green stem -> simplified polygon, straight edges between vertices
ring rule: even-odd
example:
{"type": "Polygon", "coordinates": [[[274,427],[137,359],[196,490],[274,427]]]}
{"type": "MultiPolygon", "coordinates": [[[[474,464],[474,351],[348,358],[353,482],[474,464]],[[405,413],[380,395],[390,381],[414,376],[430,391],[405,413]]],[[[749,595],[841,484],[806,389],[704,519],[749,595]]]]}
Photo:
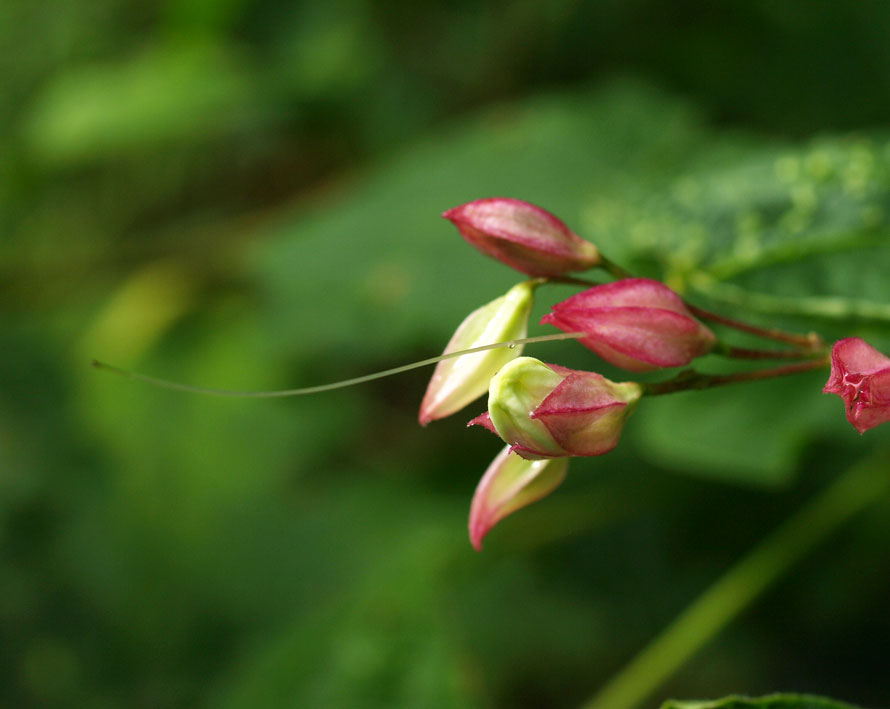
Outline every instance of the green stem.
{"type": "Polygon", "coordinates": [[[464,350],[452,352],[394,368],[354,378],[322,385],[284,390],[264,391],[242,391],[218,389],[187,385],[126,370],[95,360],[91,362],[91,367],[130,379],[140,381],[159,387],[179,391],[215,396],[235,398],[279,398],[314,394],[347,387],[390,376],[433,364],[443,360],[505,347],[514,348],[521,345],[544,342],[579,338],[586,336],[585,332],[572,332],[523,338],[484,345],[464,350]]]}
{"type": "Polygon", "coordinates": [[[551,276],[544,279],[545,283],[550,283],[574,285],[578,285],[587,288],[603,284],[592,280],[570,276],[551,276]]]}
{"type": "Polygon", "coordinates": [[[741,559],[697,598],[592,698],[583,705],[583,709],[631,709],[637,707],[705,645],[816,545],[837,530],[852,517],[886,492],[890,478],[886,473],[887,459],[879,456],[859,464],[837,479],[819,495],[809,502],[741,559]]]}
{"type": "Polygon", "coordinates": [[[617,264],[611,261],[601,254],[598,266],[605,270],[617,279],[621,279],[634,278],[633,274],[617,264]]]}
{"type": "Polygon", "coordinates": [[[695,289],[713,300],[769,315],[786,315],[812,317],[837,321],[859,320],[881,322],[890,322],[890,304],[851,298],[832,296],[812,296],[786,297],[750,291],[732,284],[711,282],[695,282],[695,289]]]}
{"type": "Polygon", "coordinates": [[[817,359],[773,368],[740,372],[724,375],[712,375],[697,372],[691,369],[682,371],[675,378],[665,381],[644,384],[646,395],[660,395],[682,391],[707,389],[740,382],[766,379],[795,374],[822,368],[830,364],[830,356],[823,356],[817,359]]]}

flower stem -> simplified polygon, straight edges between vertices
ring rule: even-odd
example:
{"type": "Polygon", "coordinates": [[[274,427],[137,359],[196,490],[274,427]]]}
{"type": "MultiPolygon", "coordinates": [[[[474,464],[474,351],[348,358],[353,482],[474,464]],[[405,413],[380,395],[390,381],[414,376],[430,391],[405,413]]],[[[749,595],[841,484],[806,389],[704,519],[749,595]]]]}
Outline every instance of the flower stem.
{"type": "Polygon", "coordinates": [[[689,390],[701,390],[738,382],[759,380],[795,374],[825,367],[830,364],[830,357],[822,356],[817,359],[774,368],[741,372],[724,375],[712,375],[697,372],[691,369],[682,371],[673,379],[662,382],[644,384],[647,395],[659,395],[689,390]]]}
{"type": "Polygon", "coordinates": [[[808,359],[824,357],[825,353],[822,351],[815,351],[807,349],[792,349],[766,350],[743,348],[733,346],[720,342],[715,349],[714,353],[727,357],[737,359],[759,360],[762,359],[808,359]]]}
{"type": "Polygon", "coordinates": [[[293,389],[266,391],[243,391],[218,389],[187,385],[130,371],[94,359],[90,365],[96,369],[163,388],[191,393],[234,398],[278,398],[314,394],[347,387],[390,376],[433,364],[443,360],[505,347],[514,348],[521,345],[544,342],[579,338],[586,336],[585,332],[572,332],[523,338],[484,345],[464,350],[447,353],[434,357],[382,371],[358,377],[322,385],[293,389]]]}
{"type": "Polygon", "coordinates": [[[617,264],[608,259],[601,254],[598,266],[606,271],[617,279],[621,279],[634,278],[633,274],[617,264]]]}
{"type": "Polygon", "coordinates": [[[687,607],[627,665],[584,705],[584,709],[632,709],[638,706],[777,580],[816,546],[858,513],[886,493],[890,477],[886,476],[887,460],[884,456],[869,459],[858,464],[839,477],[820,494],[801,508],[718,579],[687,607]]]}
{"type": "Polygon", "coordinates": [[[544,279],[545,283],[552,283],[574,285],[578,285],[586,288],[596,286],[602,284],[592,280],[570,276],[550,276],[544,279]]]}
{"type": "Polygon", "coordinates": [[[722,324],[735,329],[762,337],[798,346],[810,351],[816,351],[822,349],[825,345],[822,339],[817,333],[813,332],[806,335],[801,335],[787,332],[773,328],[763,328],[729,318],[703,309],[686,302],[686,306],[693,314],[702,319],[722,324]]]}

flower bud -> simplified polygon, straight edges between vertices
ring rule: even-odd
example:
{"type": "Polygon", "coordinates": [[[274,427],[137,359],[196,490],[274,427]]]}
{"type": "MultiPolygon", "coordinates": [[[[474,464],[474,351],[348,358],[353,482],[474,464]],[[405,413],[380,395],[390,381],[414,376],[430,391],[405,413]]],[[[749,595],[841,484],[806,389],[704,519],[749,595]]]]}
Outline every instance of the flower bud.
{"type": "Polygon", "coordinates": [[[549,494],[564,480],[568,466],[566,458],[533,461],[525,460],[512,452],[507,446],[493,461],[479,482],[472,500],[469,519],[469,535],[472,544],[477,551],[481,550],[483,537],[503,518],[549,494]]]}
{"type": "Polygon", "coordinates": [[[682,366],[712,350],[717,341],[714,334],[691,314],[677,293],[661,283],[650,279],[633,278],[593,287],[552,306],[552,312],[542,318],[541,323],[549,323],[566,332],[584,332],[588,335],[579,341],[610,363],[630,371],[640,372],[665,367],[682,366]]]}
{"type": "Polygon", "coordinates": [[[547,211],[524,201],[506,198],[489,198],[474,201],[448,210],[442,216],[453,222],[465,240],[482,252],[521,272],[534,276],[558,276],[570,271],[586,270],[600,263],[600,254],[594,245],[575,234],[559,219],[547,211]]]}
{"type": "Polygon", "coordinates": [[[617,444],[625,421],[644,392],[642,386],[636,383],[615,383],[595,373],[578,371],[543,363],[531,357],[521,357],[504,366],[490,382],[488,412],[472,420],[469,425],[481,425],[494,432],[510,445],[513,452],[529,460],[570,456],[597,456],[612,450],[617,444]]]}
{"type": "MultiPolygon", "coordinates": [[[[503,365],[518,356],[522,350],[522,345],[511,348],[504,347],[442,360],[437,365],[422,402],[419,413],[419,423],[424,426],[433,420],[443,418],[459,410],[486,392],[491,378],[503,365]]],[[[534,282],[528,281],[514,286],[506,294],[471,313],[460,325],[445,348],[445,354],[484,345],[524,338],[527,332],[527,323],[533,302],[534,282]]]]}
{"type": "Polygon", "coordinates": [[[867,430],[890,420],[890,359],[859,338],[846,338],[835,343],[832,350],[830,377],[822,392],[837,394],[845,401],[847,420],[862,434],[867,430]]]}

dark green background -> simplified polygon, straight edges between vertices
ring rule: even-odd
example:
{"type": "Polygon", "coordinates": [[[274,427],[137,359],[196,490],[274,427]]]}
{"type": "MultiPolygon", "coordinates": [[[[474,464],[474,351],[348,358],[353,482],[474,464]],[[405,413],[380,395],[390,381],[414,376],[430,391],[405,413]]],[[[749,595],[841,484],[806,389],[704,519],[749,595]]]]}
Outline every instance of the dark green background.
{"type": "MultiPolygon", "coordinates": [[[[571,0],[431,4],[394,0],[167,0],[2,0],[0,18],[0,707],[573,707],[587,699],[690,602],[785,519],[858,461],[890,448],[890,426],[859,435],[845,422],[840,400],[820,394],[825,374],[642,402],[618,449],[604,458],[575,460],[561,490],[492,531],[483,554],[472,552],[464,530],[472,490],[499,445],[487,432],[463,426],[484,404],[422,430],[415,421],[429,369],[314,398],[263,401],[210,399],[155,389],[92,371],[91,357],[198,385],[249,389],[309,385],[362,374],[436,354],[468,311],[504,293],[517,276],[469,249],[439,213],[471,199],[502,194],[541,203],[626,266],[668,282],[693,301],[729,313],[834,338],[859,334],[890,353],[890,45],[890,6],[887,2],[571,0]]],[[[867,706],[890,706],[887,659],[890,654],[890,499],[881,498],[829,537],[648,699],[647,707],[664,700],[790,690],[832,695],[867,706]]],[[[621,377],[576,344],[543,344],[528,354],[621,377]]],[[[570,289],[541,290],[536,316],[570,289]]]]}

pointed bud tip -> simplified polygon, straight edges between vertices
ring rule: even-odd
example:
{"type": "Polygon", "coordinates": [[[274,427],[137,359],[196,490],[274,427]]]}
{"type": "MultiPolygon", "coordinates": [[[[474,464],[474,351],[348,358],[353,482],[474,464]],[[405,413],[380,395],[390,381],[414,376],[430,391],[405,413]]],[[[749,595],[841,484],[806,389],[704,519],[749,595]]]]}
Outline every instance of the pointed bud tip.
{"type": "Polygon", "coordinates": [[[487,411],[470,420],[467,424],[467,427],[476,426],[481,426],[498,436],[498,434],[492,422],[489,412],[487,411]]]}
{"type": "Polygon", "coordinates": [[[476,524],[471,524],[469,528],[469,537],[471,544],[476,552],[481,552],[483,548],[483,539],[491,528],[492,527],[481,523],[476,524]]]}
{"type": "Polygon", "coordinates": [[[441,215],[452,222],[466,241],[485,254],[523,273],[534,276],[556,276],[572,271],[584,270],[600,264],[601,257],[595,245],[585,240],[570,230],[564,222],[550,212],[528,202],[512,198],[495,197],[479,199],[447,210],[441,215]]]}
{"type": "Polygon", "coordinates": [[[482,551],[482,541],[489,531],[508,515],[548,495],[564,480],[569,461],[565,458],[543,461],[528,461],[518,457],[507,446],[496,456],[478,484],[472,500],[468,523],[469,539],[476,551],[482,551]]]}

